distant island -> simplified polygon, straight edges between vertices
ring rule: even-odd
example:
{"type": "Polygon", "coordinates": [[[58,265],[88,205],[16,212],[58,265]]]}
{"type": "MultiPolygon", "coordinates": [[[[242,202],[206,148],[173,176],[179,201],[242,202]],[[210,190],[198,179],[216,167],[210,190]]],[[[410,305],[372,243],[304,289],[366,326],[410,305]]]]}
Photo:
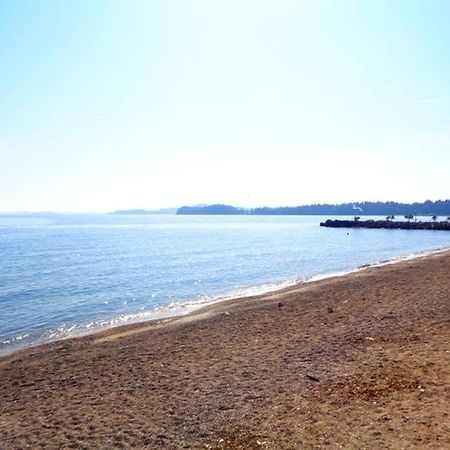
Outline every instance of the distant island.
{"type": "Polygon", "coordinates": [[[183,206],[176,211],[176,215],[348,215],[355,216],[367,215],[372,216],[379,215],[388,216],[386,215],[402,216],[406,215],[421,216],[450,216],[450,200],[445,200],[431,201],[429,200],[422,203],[414,203],[410,204],[406,203],[388,202],[362,202],[338,204],[318,204],[290,207],[271,207],[249,208],[240,208],[228,205],[218,204],[203,206],[183,206]]]}
{"type": "Polygon", "coordinates": [[[151,210],[140,209],[124,210],[118,210],[111,213],[111,214],[116,215],[143,215],[164,214],[176,214],[178,209],[179,208],[163,208],[165,209],[151,210]]]}

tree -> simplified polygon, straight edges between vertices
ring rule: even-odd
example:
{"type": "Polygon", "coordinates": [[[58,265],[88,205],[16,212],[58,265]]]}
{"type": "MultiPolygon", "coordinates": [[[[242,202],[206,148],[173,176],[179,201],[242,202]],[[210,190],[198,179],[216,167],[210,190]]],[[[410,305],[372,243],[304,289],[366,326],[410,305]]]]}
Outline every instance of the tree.
{"type": "Polygon", "coordinates": [[[406,215],[405,214],[404,218],[409,221],[408,222],[414,218],[414,216],[410,214],[406,215]]]}
{"type": "Polygon", "coordinates": [[[354,220],[355,222],[360,220],[360,217],[358,216],[354,216],[354,220]]]}

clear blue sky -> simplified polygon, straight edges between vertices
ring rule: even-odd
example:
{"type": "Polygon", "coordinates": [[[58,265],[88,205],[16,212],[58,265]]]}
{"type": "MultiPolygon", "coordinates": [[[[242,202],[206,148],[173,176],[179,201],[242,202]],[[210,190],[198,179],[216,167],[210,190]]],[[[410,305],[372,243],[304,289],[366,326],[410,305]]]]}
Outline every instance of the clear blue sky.
{"type": "Polygon", "coordinates": [[[51,1],[47,0],[0,0],[0,211],[105,211],[123,208],[154,208],[187,204],[224,202],[240,206],[281,205],[369,200],[421,201],[450,198],[450,5],[449,1],[245,0],[164,0],[160,1],[104,0],[51,1]]]}

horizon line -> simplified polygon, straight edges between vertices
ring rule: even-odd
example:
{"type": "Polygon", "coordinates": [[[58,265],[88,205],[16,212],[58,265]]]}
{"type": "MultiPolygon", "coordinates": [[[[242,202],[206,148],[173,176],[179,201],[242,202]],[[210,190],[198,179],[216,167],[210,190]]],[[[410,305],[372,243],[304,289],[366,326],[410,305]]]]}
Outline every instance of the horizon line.
{"type": "Polygon", "coordinates": [[[366,200],[362,201],[351,201],[336,203],[313,203],[292,205],[272,206],[265,205],[263,206],[252,206],[248,207],[242,206],[234,206],[230,204],[217,202],[215,203],[199,203],[195,205],[186,205],[170,207],[152,208],[129,208],[110,210],[102,210],[88,211],[82,210],[78,211],[74,210],[42,210],[32,211],[28,210],[10,211],[0,211],[0,215],[33,215],[72,214],[112,214],[125,211],[142,211],[157,212],[164,210],[172,209],[177,210],[183,207],[206,207],[219,205],[224,206],[232,206],[235,208],[248,210],[266,208],[274,209],[283,208],[295,208],[321,205],[322,206],[328,206],[355,205],[367,203],[394,203],[407,205],[422,204],[429,202],[433,203],[450,201],[450,198],[441,199],[440,199],[409,202],[391,200],[383,201],[379,200],[375,201],[370,201],[366,200]]]}

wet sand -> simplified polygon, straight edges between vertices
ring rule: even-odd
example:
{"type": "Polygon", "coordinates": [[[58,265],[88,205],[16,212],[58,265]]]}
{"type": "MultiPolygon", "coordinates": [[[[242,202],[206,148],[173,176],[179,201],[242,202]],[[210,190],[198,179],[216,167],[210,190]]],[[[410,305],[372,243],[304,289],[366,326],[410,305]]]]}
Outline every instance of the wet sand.
{"type": "Polygon", "coordinates": [[[0,449],[36,448],[111,448],[280,449],[311,448],[393,448],[397,449],[450,448],[450,255],[448,251],[392,265],[372,268],[345,276],[299,285],[265,295],[216,304],[185,317],[118,328],[91,336],[58,342],[24,350],[0,359],[0,449]]]}

